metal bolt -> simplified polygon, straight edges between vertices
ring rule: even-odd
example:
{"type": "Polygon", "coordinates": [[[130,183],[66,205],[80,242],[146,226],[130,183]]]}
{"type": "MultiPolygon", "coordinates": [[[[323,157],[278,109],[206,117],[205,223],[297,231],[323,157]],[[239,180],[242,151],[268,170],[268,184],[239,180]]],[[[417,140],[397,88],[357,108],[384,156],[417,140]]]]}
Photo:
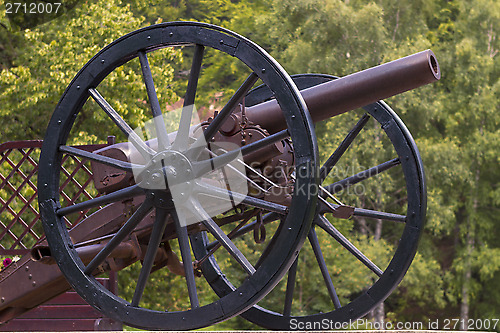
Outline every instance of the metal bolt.
{"type": "Polygon", "coordinates": [[[153,182],[157,182],[160,181],[161,177],[162,176],[158,173],[154,173],[151,177],[151,178],[153,182]]]}

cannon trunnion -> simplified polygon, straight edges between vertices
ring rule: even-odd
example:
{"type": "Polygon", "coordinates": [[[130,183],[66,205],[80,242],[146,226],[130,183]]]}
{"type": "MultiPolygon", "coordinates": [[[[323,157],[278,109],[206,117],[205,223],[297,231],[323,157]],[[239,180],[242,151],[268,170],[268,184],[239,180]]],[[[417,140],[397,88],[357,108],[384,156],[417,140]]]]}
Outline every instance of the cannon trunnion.
{"type": "MultiPolygon", "coordinates": [[[[287,330],[292,322],[343,322],[362,317],[387,297],[400,282],[414,257],[423,226],[427,204],[423,168],[415,142],[398,115],[380,100],[440,79],[439,66],[433,53],[429,50],[341,78],[316,74],[289,76],[273,58],[251,41],[228,30],[213,25],[191,22],[173,22],[147,27],[131,33],[105,47],[85,65],[68,86],[54,112],[43,142],[38,179],[39,205],[48,246],[38,246],[34,252],[39,263],[57,264],[71,286],[92,306],[112,319],[143,329],[184,330],[205,327],[239,315],[265,328],[287,330]],[[201,85],[206,58],[221,55],[249,72],[236,90],[214,106],[209,118],[198,121],[195,104],[203,99],[201,85]],[[95,197],[86,197],[66,205],[60,198],[60,162],[63,154],[91,160],[95,197]],[[158,86],[159,76],[172,63],[164,53],[188,54],[192,61],[181,111],[165,111],[164,101],[165,87],[158,86]],[[99,149],[90,152],[71,145],[79,139],[76,123],[90,109],[114,125],[122,137],[99,149]],[[135,105],[146,105],[150,120],[137,123],[133,112],[114,108],[113,82],[126,71],[142,75],[145,98],[135,105]],[[113,295],[96,280],[97,276],[129,267],[138,267],[131,297],[113,295]],[[306,274],[318,278],[318,292],[326,308],[304,310],[295,290],[306,274]],[[168,292],[154,289],[156,271],[166,271],[186,298],[181,301],[168,299],[168,292]],[[323,142],[319,151],[313,124],[335,116],[335,124],[321,127],[323,142]],[[90,210],[91,214],[69,230],[66,223],[74,214],[90,210]],[[207,283],[216,294],[207,296],[207,283]],[[274,287],[273,298],[265,297],[274,287]],[[342,263],[350,267],[342,271],[342,263]]],[[[9,299],[0,312],[8,313],[9,299]]]]}

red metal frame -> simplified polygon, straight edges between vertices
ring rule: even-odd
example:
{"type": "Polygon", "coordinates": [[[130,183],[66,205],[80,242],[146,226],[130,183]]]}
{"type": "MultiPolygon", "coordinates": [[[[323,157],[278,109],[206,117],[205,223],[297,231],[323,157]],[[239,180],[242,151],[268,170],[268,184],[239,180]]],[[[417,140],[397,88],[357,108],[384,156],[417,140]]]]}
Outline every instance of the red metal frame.
{"type": "MultiPolygon", "coordinates": [[[[28,140],[24,141],[16,141],[0,144],[0,256],[24,255],[29,252],[32,246],[40,243],[44,239],[38,211],[36,177],[38,170],[38,160],[43,140],[28,140]],[[16,227],[17,231],[12,231],[16,227]]],[[[87,160],[68,155],[64,155],[62,159],[61,173],[66,179],[60,186],[61,199],[66,203],[70,205],[78,201],[81,196],[85,197],[85,200],[93,198],[90,188],[92,187],[92,173],[87,164],[87,160]],[[81,184],[77,179],[82,179],[81,184]]],[[[68,226],[72,226],[87,217],[88,211],[83,211],[70,220],[66,219],[68,226]]],[[[107,145],[103,145],[90,145],[77,147],[91,152],[107,145]]]]}
{"type": "MultiPolygon", "coordinates": [[[[43,242],[45,240],[38,210],[36,178],[38,171],[38,160],[43,140],[28,140],[23,141],[8,142],[0,144],[0,257],[17,255],[22,256],[29,254],[32,247],[43,242]]],[[[0,331],[11,330],[23,331],[36,329],[53,331],[84,330],[121,329],[122,325],[102,316],[82,301],[64,305],[54,305],[54,300],[32,310],[0,327],[0,331]],[[76,308],[78,313],[73,313],[76,308]]],[[[60,186],[60,193],[63,203],[70,205],[78,201],[82,196],[87,200],[93,198],[92,192],[99,195],[95,189],[90,189],[93,185],[92,179],[93,175],[87,160],[78,158],[74,156],[64,155],[62,159],[61,174],[66,178],[60,186]]],[[[66,220],[69,227],[81,222],[90,213],[87,209],[66,220]]],[[[109,279],[101,279],[112,293],[116,293],[116,272],[110,272],[109,279]]],[[[89,151],[93,151],[102,148],[106,144],[78,146],[78,148],[89,151]]],[[[76,293],[69,291],[58,298],[63,298],[76,293]]]]}

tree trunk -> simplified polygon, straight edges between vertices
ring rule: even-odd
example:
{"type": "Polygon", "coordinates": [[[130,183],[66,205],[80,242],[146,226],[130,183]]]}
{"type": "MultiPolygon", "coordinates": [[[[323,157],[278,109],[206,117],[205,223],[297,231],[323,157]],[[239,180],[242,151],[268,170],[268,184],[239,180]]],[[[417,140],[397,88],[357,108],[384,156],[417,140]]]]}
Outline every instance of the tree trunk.
{"type": "Polygon", "coordinates": [[[479,166],[477,166],[475,177],[475,183],[473,187],[472,200],[472,211],[468,213],[467,222],[466,247],[465,269],[464,269],[462,291],[462,297],[460,309],[460,318],[461,330],[466,331],[468,326],[470,303],[470,286],[472,273],[471,262],[471,258],[474,247],[475,223],[475,217],[478,205],[478,190],[480,174],[479,166]]]}
{"type": "Polygon", "coordinates": [[[384,302],[382,302],[373,310],[374,314],[374,321],[378,323],[380,323],[380,327],[381,329],[385,329],[384,325],[385,317],[385,309],[384,302]]]}
{"type": "Polygon", "coordinates": [[[460,316],[461,322],[460,320],[461,325],[460,329],[463,331],[467,330],[467,324],[469,317],[469,309],[470,305],[469,294],[469,286],[471,278],[471,265],[470,258],[472,253],[473,243],[473,238],[470,231],[467,234],[467,241],[466,239],[467,247],[467,251],[465,260],[464,279],[462,287],[462,297],[460,309],[460,316]]]}

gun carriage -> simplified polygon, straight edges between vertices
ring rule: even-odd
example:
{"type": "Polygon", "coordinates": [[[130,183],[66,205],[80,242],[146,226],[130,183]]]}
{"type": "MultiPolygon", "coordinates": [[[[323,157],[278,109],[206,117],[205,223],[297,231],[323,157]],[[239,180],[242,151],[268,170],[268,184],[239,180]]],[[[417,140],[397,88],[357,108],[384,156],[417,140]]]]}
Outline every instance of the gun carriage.
{"type": "MultiPolygon", "coordinates": [[[[44,270],[53,272],[48,282],[63,278],[52,263],[57,263],[66,280],[88,303],[107,316],[132,326],[148,329],[186,330],[209,326],[237,315],[269,329],[290,329],[290,320],[309,322],[345,322],[365,315],[390,294],[403,278],[415,254],[425,218],[426,196],[423,166],[413,138],[399,117],[380,100],[440,79],[440,70],[434,54],[429,50],[340,78],[321,74],[288,75],[278,63],[255,43],[231,31],[211,25],[191,22],[175,22],[151,26],[131,33],[106,46],[84,66],[66,89],[50,120],[40,156],[38,180],[38,198],[46,239],[35,246],[29,259],[44,270]],[[204,56],[213,52],[228,55],[248,69],[248,76],[224,105],[207,120],[192,122],[204,56]],[[160,104],[149,60],[153,53],[169,48],[193,54],[182,111],[173,130],[160,104]],[[117,112],[100,88],[111,74],[130,64],[140,66],[152,119],[135,131],[126,112],[117,112]],[[69,145],[78,133],[76,120],[86,104],[94,102],[127,139],[91,150],[69,145]],[[293,307],[297,281],[301,273],[301,249],[307,239],[314,254],[308,258],[320,273],[318,285],[332,302],[328,308],[307,313],[293,307]],[[96,196],[65,204],[60,197],[61,161],[67,155],[90,160],[96,196]],[[166,303],[150,309],[140,302],[151,285],[154,272],[165,268],[180,277],[186,298],[183,306],[170,307],[166,303]],[[338,194],[366,181],[383,188],[385,179],[396,185],[399,204],[391,212],[375,209],[363,200],[345,204],[338,194]],[[374,220],[380,230],[391,230],[385,241],[391,244],[392,252],[381,261],[364,253],[357,238],[368,238],[365,231],[353,227],[340,230],[354,218],[374,220]],[[365,287],[339,292],[335,285],[340,273],[329,272],[326,251],[342,251],[363,270],[364,281],[354,283],[365,287]],[[107,272],[121,270],[135,263],[141,266],[131,299],[124,299],[108,291],[95,278],[107,272]],[[374,165],[332,182],[332,170],[340,165],[355,142],[379,151],[374,165]],[[332,153],[321,152],[324,161],[321,165],[313,123],[349,115],[335,130],[335,135],[342,138],[332,153]],[[265,296],[281,281],[276,293],[282,292],[281,305],[267,304],[265,296]],[[200,298],[198,285],[208,283],[217,296],[200,298]],[[90,214],[70,228],[66,222],[72,215],[91,210],[90,214]]],[[[0,319],[6,321],[64,291],[69,286],[59,283],[37,298],[33,289],[23,295],[9,294],[0,305],[0,319]]],[[[14,281],[16,271],[1,281],[4,286],[14,281]]]]}

